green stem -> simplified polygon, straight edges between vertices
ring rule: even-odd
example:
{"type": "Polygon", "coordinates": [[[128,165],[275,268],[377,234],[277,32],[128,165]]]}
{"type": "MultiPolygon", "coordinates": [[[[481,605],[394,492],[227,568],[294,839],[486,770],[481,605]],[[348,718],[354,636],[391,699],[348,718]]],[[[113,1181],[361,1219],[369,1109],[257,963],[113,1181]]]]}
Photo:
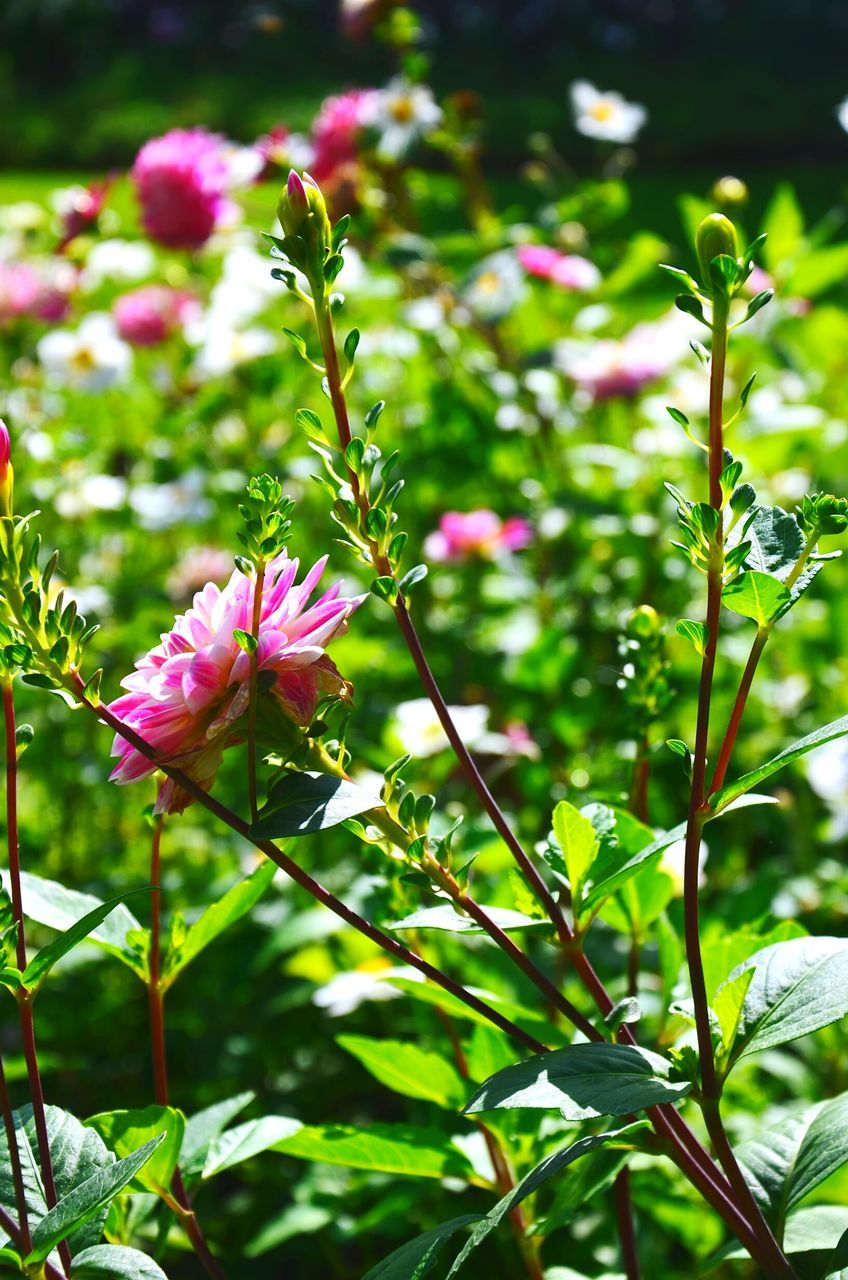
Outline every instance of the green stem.
{"type": "MultiPolygon", "coordinates": [[[[26,939],[22,897],[20,851],[17,812],[17,798],[18,778],[16,728],[13,688],[11,681],[5,680],[2,690],[5,738],[7,840],[13,913],[17,926],[17,966],[23,972],[26,968],[26,939]]],[[[57,1204],[57,1197],[35,1033],[32,994],[22,986],[16,992],[21,1033],[46,1202],[49,1210],[57,1204]]],[[[71,1257],[67,1242],[63,1240],[58,1247],[63,1267],[68,1274],[71,1267],[71,1257]]]]}

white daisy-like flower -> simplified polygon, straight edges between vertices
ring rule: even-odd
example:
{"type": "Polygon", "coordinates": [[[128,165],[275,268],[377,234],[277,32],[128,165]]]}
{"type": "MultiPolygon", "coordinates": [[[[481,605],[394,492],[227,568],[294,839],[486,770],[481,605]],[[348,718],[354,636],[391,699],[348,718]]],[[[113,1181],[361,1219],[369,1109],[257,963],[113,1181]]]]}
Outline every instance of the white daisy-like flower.
{"type": "Polygon", "coordinates": [[[380,135],[376,150],[381,158],[392,161],[400,159],[422,138],[436,129],[441,122],[443,114],[428,86],[414,84],[402,76],[392,79],[385,88],[372,94],[363,108],[363,124],[376,129],[380,135]]]}
{"type": "Polygon", "coordinates": [[[132,370],[132,348],[119,337],[113,318],[107,313],[94,312],[87,316],[75,330],[61,328],[51,331],[41,338],[37,346],[38,357],[49,379],[55,383],[90,391],[98,391],[126,380],[132,370]]]}
{"type": "MultiPolygon", "coordinates": [[[[430,700],[426,698],[418,698],[397,705],[391,726],[392,733],[405,752],[417,758],[434,755],[447,748],[449,743],[430,700]]],[[[451,717],[465,745],[471,748],[478,746],[487,734],[490,711],[486,705],[449,706],[451,717]]]]}
{"type": "Polygon", "coordinates": [[[114,238],[97,242],[92,247],[87,257],[81,278],[82,288],[92,291],[104,283],[119,283],[135,281],[149,277],[155,269],[155,255],[151,246],[143,242],[114,238]]]}
{"type": "Polygon", "coordinates": [[[424,981],[423,975],[418,970],[405,966],[392,968],[359,969],[339,974],[313,992],[312,1001],[317,1007],[325,1009],[330,1017],[345,1017],[366,1002],[381,1002],[399,998],[404,992],[391,985],[391,978],[395,976],[414,981],[424,981]]]}
{"type": "Polygon", "coordinates": [[[240,365],[267,354],[276,349],[277,343],[274,334],[267,329],[256,326],[240,330],[234,328],[227,324],[215,324],[208,328],[194,363],[194,372],[202,378],[221,376],[227,374],[240,365]]]}
{"type": "Polygon", "coordinates": [[[589,82],[581,80],[573,83],[569,89],[576,129],[585,136],[621,144],[631,144],[648,119],[644,105],[627,102],[618,92],[602,92],[589,82]]]}

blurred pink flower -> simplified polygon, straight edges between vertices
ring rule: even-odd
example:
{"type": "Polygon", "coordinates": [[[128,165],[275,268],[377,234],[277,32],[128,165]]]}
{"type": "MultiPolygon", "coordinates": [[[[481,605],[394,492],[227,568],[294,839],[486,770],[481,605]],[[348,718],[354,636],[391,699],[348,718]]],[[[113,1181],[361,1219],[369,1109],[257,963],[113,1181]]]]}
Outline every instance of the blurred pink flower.
{"type": "Polygon", "coordinates": [[[55,252],[63,253],[70,243],[85,231],[97,223],[113,181],[111,175],[84,188],[73,188],[66,206],[61,211],[62,233],[55,252]]]}
{"type": "Polygon", "coordinates": [[[0,324],[22,317],[50,322],[62,320],[68,312],[70,296],[76,281],[76,271],[62,260],[50,262],[45,261],[38,266],[25,262],[0,262],[0,324]]]}
{"type": "Polygon", "coordinates": [[[199,304],[197,298],[190,292],[155,284],[140,287],[119,297],[114,304],[113,313],[120,336],[132,345],[142,347],[157,345],[167,339],[188,320],[199,314],[199,304]]]}
{"type": "Polygon", "coordinates": [[[357,140],[377,91],[372,89],[353,90],[325,99],[312,125],[312,135],[315,151],[310,171],[318,182],[325,181],[333,175],[336,170],[355,161],[358,153],[357,140]]]}
{"type": "MultiPolygon", "coordinates": [[[[235,630],[250,631],[254,583],[236,569],[222,591],[210,582],[194,597],[193,606],[175,622],[160,644],[136,663],[136,670],[121,682],[128,692],[111,703],[109,709],[155,748],[161,761],[179,766],[206,790],[210,788],[226,747],[242,739],[237,723],[247,708],[251,660],[235,640],[235,630]]],[[[310,606],[308,602],[326,566],[327,556],[318,561],[295,587],[299,563],[284,552],[268,564],[261,608],[257,659],[259,671],[275,673],[276,680],[261,697],[271,698],[280,710],[299,726],[307,726],[321,695],[349,696],[350,688],[324,650],[347,629],[348,619],[366,597],[341,597],[341,584],[335,584],[310,606]]],[[[155,766],[117,734],[111,752],[120,759],[111,776],[118,783],[129,783],[153,773],[155,766]]],[[[159,812],[181,811],[192,801],[170,781],[161,788],[156,806],[159,812]]]]}
{"type": "Polygon", "coordinates": [[[470,512],[447,512],[440,519],[439,528],[428,536],[425,542],[425,554],[431,559],[438,561],[461,561],[476,557],[492,559],[503,553],[522,549],[532,541],[533,532],[530,523],[521,517],[511,517],[503,521],[490,509],[478,509],[470,512]]]}
{"type": "Polygon", "coordinates": [[[188,549],[171,571],[167,579],[166,588],[171,599],[178,602],[189,599],[207,583],[223,578],[232,570],[232,556],[221,549],[205,546],[201,546],[188,549]]]}
{"type": "Polygon", "coordinates": [[[563,287],[577,291],[588,291],[597,287],[601,281],[601,273],[592,262],[581,256],[564,254],[550,246],[531,244],[520,245],[517,251],[519,262],[528,274],[546,279],[563,287]]]}
{"type": "Polygon", "coordinates": [[[187,130],[175,129],[146,143],[138,153],[131,173],[141,206],[143,226],[151,238],[170,248],[197,249],[203,245],[219,223],[233,208],[226,194],[232,181],[230,147],[224,138],[199,127],[187,130]]]}
{"type": "Polygon", "coordinates": [[[633,397],[645,386],[670,372],[684,355],[688,346],[688,329],[677,312],[655,322],[638,324],[621,339],[603,338],[588,342],[567,339],[556,346],[554,359],[556,366],[596,401],[617,397],[633,397]]]}

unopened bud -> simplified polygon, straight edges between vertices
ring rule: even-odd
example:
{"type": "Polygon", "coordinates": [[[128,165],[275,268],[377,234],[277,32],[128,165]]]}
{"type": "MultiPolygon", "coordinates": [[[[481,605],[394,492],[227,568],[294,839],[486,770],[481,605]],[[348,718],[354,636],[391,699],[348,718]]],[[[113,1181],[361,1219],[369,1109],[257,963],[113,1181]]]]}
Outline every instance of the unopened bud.
{"type": "Polygon", "coordinates": [[[296,255],[292,255],[292,262],[305,271],[320,271],[332,241],[332,230],[323,194],[315,181],[306,172],[301,177],[293,169],[289,174],[286,186],[280,196],[276,213],[287,238],[297,238],[303,239],[306,255],[302,262],[295,260],[296,255]]]}
{"type": "Polygon", "coordinates": [[[9,432],[4,422],[0,419],[0,516],[11,516],[13,507],[13,469],[11,463],[11,444],[9,432]]]}
{"type": "Polygon", "coordinates": [[[657,633],[661,627],[661,620],[659,615],[653,607],[648,605],[641,605],[632,612],[627,623],[627,633],[634,637],[647,638],[657,633]]]}
{"type": "Polygon", "coordinates": [[[717,256],[724,255],[736,259],[739,253],[735,228],[732,222],[722,214],[714,213],[705,218],[699,225],[696,235],[696,247],[700,268],[702,282],[709,287],[711,281],[710,264],[717,256]]]}
{"type": "Polygon", "coordinates": [[[848,500],[828,494],[816,494],[803,498],[799,515],[800,522],[808,531],[817,527],[820,534],[829,536],[842,534],[848,530],[848,500]]]}

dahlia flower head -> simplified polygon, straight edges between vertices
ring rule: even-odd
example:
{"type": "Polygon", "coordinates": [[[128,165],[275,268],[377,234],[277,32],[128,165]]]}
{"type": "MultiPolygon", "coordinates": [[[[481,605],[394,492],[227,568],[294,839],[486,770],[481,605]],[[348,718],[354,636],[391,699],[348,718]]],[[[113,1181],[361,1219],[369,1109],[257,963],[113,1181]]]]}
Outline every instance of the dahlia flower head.
{"type": "Polygon", "coordinates": [[[145,347],[158,345],[175,333],[186,323],[198,317],[200,313],[199,301],[191,292],[162,285],[150,284],[131,291],[119,297],[113,305],[113,314],[120,338],[134,346],[145,347]]]}
{"type": "Polygon", "coordinates": [[[601,273],[592,261],[578,255],[565,254],[550,246],[531,244],[526,244],[518,247],[517,256],[526,273],[539,278],[546,279],[564,288],[576,291],[589,291],[597,288],[601,281],[601,273]]]}
{"type": "Polygon", "coordinates": [[[198,249],[205,243],[218,225],[232,214],[234,207],[227,194],[232,184],[231,147],[223,137],[199,127],[190,129],[175,129],[144,144],[137,156],[131,174],[140,201],[142,224],[150,237],[168,248],[198,249]]]}
{"type": "Polygon", "coordinates": [[[22,318],[52,323],[61,320],[68,312],[71,294],[76,284],[76,272],[69,263],[49,260],[37,263],[0,261],[0,325],[22,318]]]}
{"type": "Polygon", "coordinates": [[[468,512],[447,512],[440,519],[439,528],[428,536],[425,543],[425,553],[433,560],[444,562],[458,562],[477,557],[492,559],[504,554],[525,548],[532,540],[532,526],[522,517],[511,517],[503,521],[490,509],[479,509],[468,512]]]}
{"type": "Polygon", "coordinates": [[[332,177],[337,170],[356,161],[358,154],[358,136],[363,127],[371,118],[373,104],[377,96],[377,90],[368,89],[364,90],[353,90],[327,98],[322,104],[312,126],[312,139],[314,147],[314,157],[309,170],[319,183],[332,177]]]}
{"type": "MultiPolygon", "coordinates": [[[[250,688],[250,658],[236,640],[235,631],[250,632],[253,609],[254,582],[236,569],[223,590],[210,582],[194,596],[192,607],[161,638],[161,643],[137,662],[135,671],[121,682],[127,692],[108,705],[111,713],[140,735],[156,752],[160,762],[179,767],[206,791],[211,788],[225,749],[244,740],[240,720],[247,708],[250,688]]],[[[261,699],[270,699],[273,708],[304,729],[312,721],[319,698],[329,695],[349,698],[352,690],[325,652],[330,643],[346,631],[349,618],[366,597],[344,597],[337,582],[310,605],[309,601],[325,569],[327,557],[322,557],[295,586],[299,563],[284,551],[266,565],[256,655],[261,699]],[[273,682],[266,688],[268,673],[273,673],[273,682]]],[[[128,784],[154,773],[156,766],[116,733],[111,754],[119,759],[110,780],[128,784]]],[[[191,797],[169,778],[159,790],[156,812],[180,812],[191,803],[191,797]]]]}

